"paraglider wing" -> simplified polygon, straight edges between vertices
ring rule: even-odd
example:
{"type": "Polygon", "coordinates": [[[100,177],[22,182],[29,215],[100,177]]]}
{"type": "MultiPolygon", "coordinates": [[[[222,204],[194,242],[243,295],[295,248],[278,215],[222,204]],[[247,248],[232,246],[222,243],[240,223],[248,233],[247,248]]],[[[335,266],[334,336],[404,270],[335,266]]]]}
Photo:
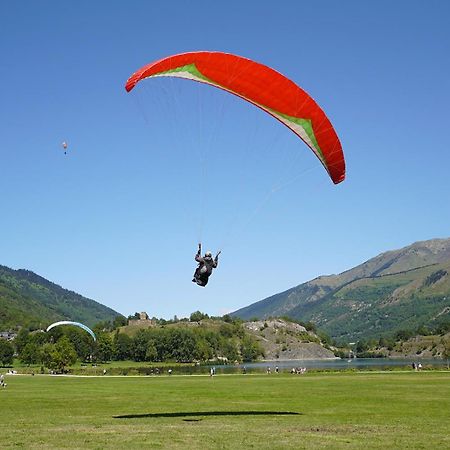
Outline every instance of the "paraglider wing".
{"type": "Polygon", "coordinates": [[[125,87],[128,92],[132,90],[138,82],[146,78],[162,76],[184,78],[208,84],[232,93],[259,107],[280,121],[301,138],[311,149],[319,159],[336,185],[345,179],[345,162],[340,141],[330,121],[320,107],[303,89],[280,73],[266,66],[246,58],[222,52],[203,52],[186,53],[170,56],[144,66],[132,75],[128,80],[125,87]]]}
{"type": "Polygon", "coordinates": [[[83,324],[78,322],[68,321],[61,321],[51,324],[46,330],[48,333],[52,328],[63,325],[71,325],[79,327],[83,329],[89,333],[96,342],[96,337],[94,333],[90,328],[83,324]]]}

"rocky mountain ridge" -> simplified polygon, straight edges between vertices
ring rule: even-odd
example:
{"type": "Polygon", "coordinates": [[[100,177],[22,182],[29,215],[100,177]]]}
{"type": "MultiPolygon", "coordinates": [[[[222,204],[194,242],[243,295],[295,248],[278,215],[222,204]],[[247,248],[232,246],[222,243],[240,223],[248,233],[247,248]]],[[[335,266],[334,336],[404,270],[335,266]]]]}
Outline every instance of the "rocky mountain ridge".
{"type": "Polygon", "coordinates": [[[450,320],[450,238],[418,242],[398,250],[387,251],[359,265],[340,274],[321,276],[241,309],[231,314],[246,319],[287,316],[303,322],[312,321],[320,328],[335,338],[343,340],[350,340],[373,337],[393,333],[402,327],[418,327],[422,325],[430,326],[440,321],[450,320]]]}

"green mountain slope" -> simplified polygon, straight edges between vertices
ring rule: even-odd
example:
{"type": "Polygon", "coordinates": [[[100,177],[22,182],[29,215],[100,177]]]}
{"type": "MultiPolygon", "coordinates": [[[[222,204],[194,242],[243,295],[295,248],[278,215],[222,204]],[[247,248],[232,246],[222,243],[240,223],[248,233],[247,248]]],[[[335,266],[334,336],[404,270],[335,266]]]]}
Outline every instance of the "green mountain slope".
{"type": "Polygon", "coordinates": [[[11,329],[20,326],[27,326],[42,327],[56,320],[68,319],[82,322],[91,326],[101,321],[113,319],[120,314],[109,308],[74,292],[65,289],[30,271],[24,270],[14,270],[4,266],[0,266],[0,330],[11,329]]]}
{"type": "Polygon", "coordinates": [[[253,304],[232,314],[245,319],[274,317],[283,315],[306,322],[313,321],[319,327],[335,338],[349,340],[376,337],[393,333],[401,329],[412,329],[421,325],[432,326],[438,322],[450,319],[450,239],[435,239],[430,241],[418,242],[402,249],[384,253],[358,266],[339,275],[323,276],[253,304]]]}

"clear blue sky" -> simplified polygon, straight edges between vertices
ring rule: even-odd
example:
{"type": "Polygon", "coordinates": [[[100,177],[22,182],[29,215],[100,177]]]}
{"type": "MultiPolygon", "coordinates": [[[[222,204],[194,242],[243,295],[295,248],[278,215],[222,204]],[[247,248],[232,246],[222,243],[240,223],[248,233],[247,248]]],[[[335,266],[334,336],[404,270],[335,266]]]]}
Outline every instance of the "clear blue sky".
{"type": "Polygon", "coordinates": [[[312,1],[173,1],[154,1],[78,1],[2,2],[1,50],[0,153],[0,264],[32,270],[50,280],[111,307],[126,315],[143,310],[158,317],[187,316],[197,309],[212,315],[224,314],[324,274],[339,273],[383,252],[421,240],[450,236],[450,57],[450,3],[446,1],[312,1]],[[192,50],[219,50],[245,56],[277,69],[308,91],[328,114],[342,141],[347,163],[347,181],[335,187],[308,148],[283,126],[249,104],[213,89],[183,80],[171,84],[157,79],[127,94],[123,83],[138,67],[165,56],[192,50]],[[204,240],[205,249],[223,249],[222,259],[206,290],[191,284],[197,240],[204,240]],[[64,156],[60,142],[69,142],[69,154],[64,156]]]}

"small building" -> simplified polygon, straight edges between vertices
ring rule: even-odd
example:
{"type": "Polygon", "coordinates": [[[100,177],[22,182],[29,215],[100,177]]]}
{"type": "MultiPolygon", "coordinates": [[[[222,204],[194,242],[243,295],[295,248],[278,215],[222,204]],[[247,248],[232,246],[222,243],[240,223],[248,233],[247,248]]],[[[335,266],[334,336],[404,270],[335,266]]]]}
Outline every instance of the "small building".
{"type": "Polygon", "coordinates": [[[14,340],[17,335],[17,334],[10,331],[4,331],[0,332],[0,339],[4,339],[8,341],[10,341],[14,340]]]}
{"type": "Polygon", "coordinates": [[[131,319],[128,321],[128,325],[143,325],[152,326],[156,325],[153,320],[149,318],[148,314],[145,312],[140,312],[139,314],[139,318],[137,319],[131,319]]]}

